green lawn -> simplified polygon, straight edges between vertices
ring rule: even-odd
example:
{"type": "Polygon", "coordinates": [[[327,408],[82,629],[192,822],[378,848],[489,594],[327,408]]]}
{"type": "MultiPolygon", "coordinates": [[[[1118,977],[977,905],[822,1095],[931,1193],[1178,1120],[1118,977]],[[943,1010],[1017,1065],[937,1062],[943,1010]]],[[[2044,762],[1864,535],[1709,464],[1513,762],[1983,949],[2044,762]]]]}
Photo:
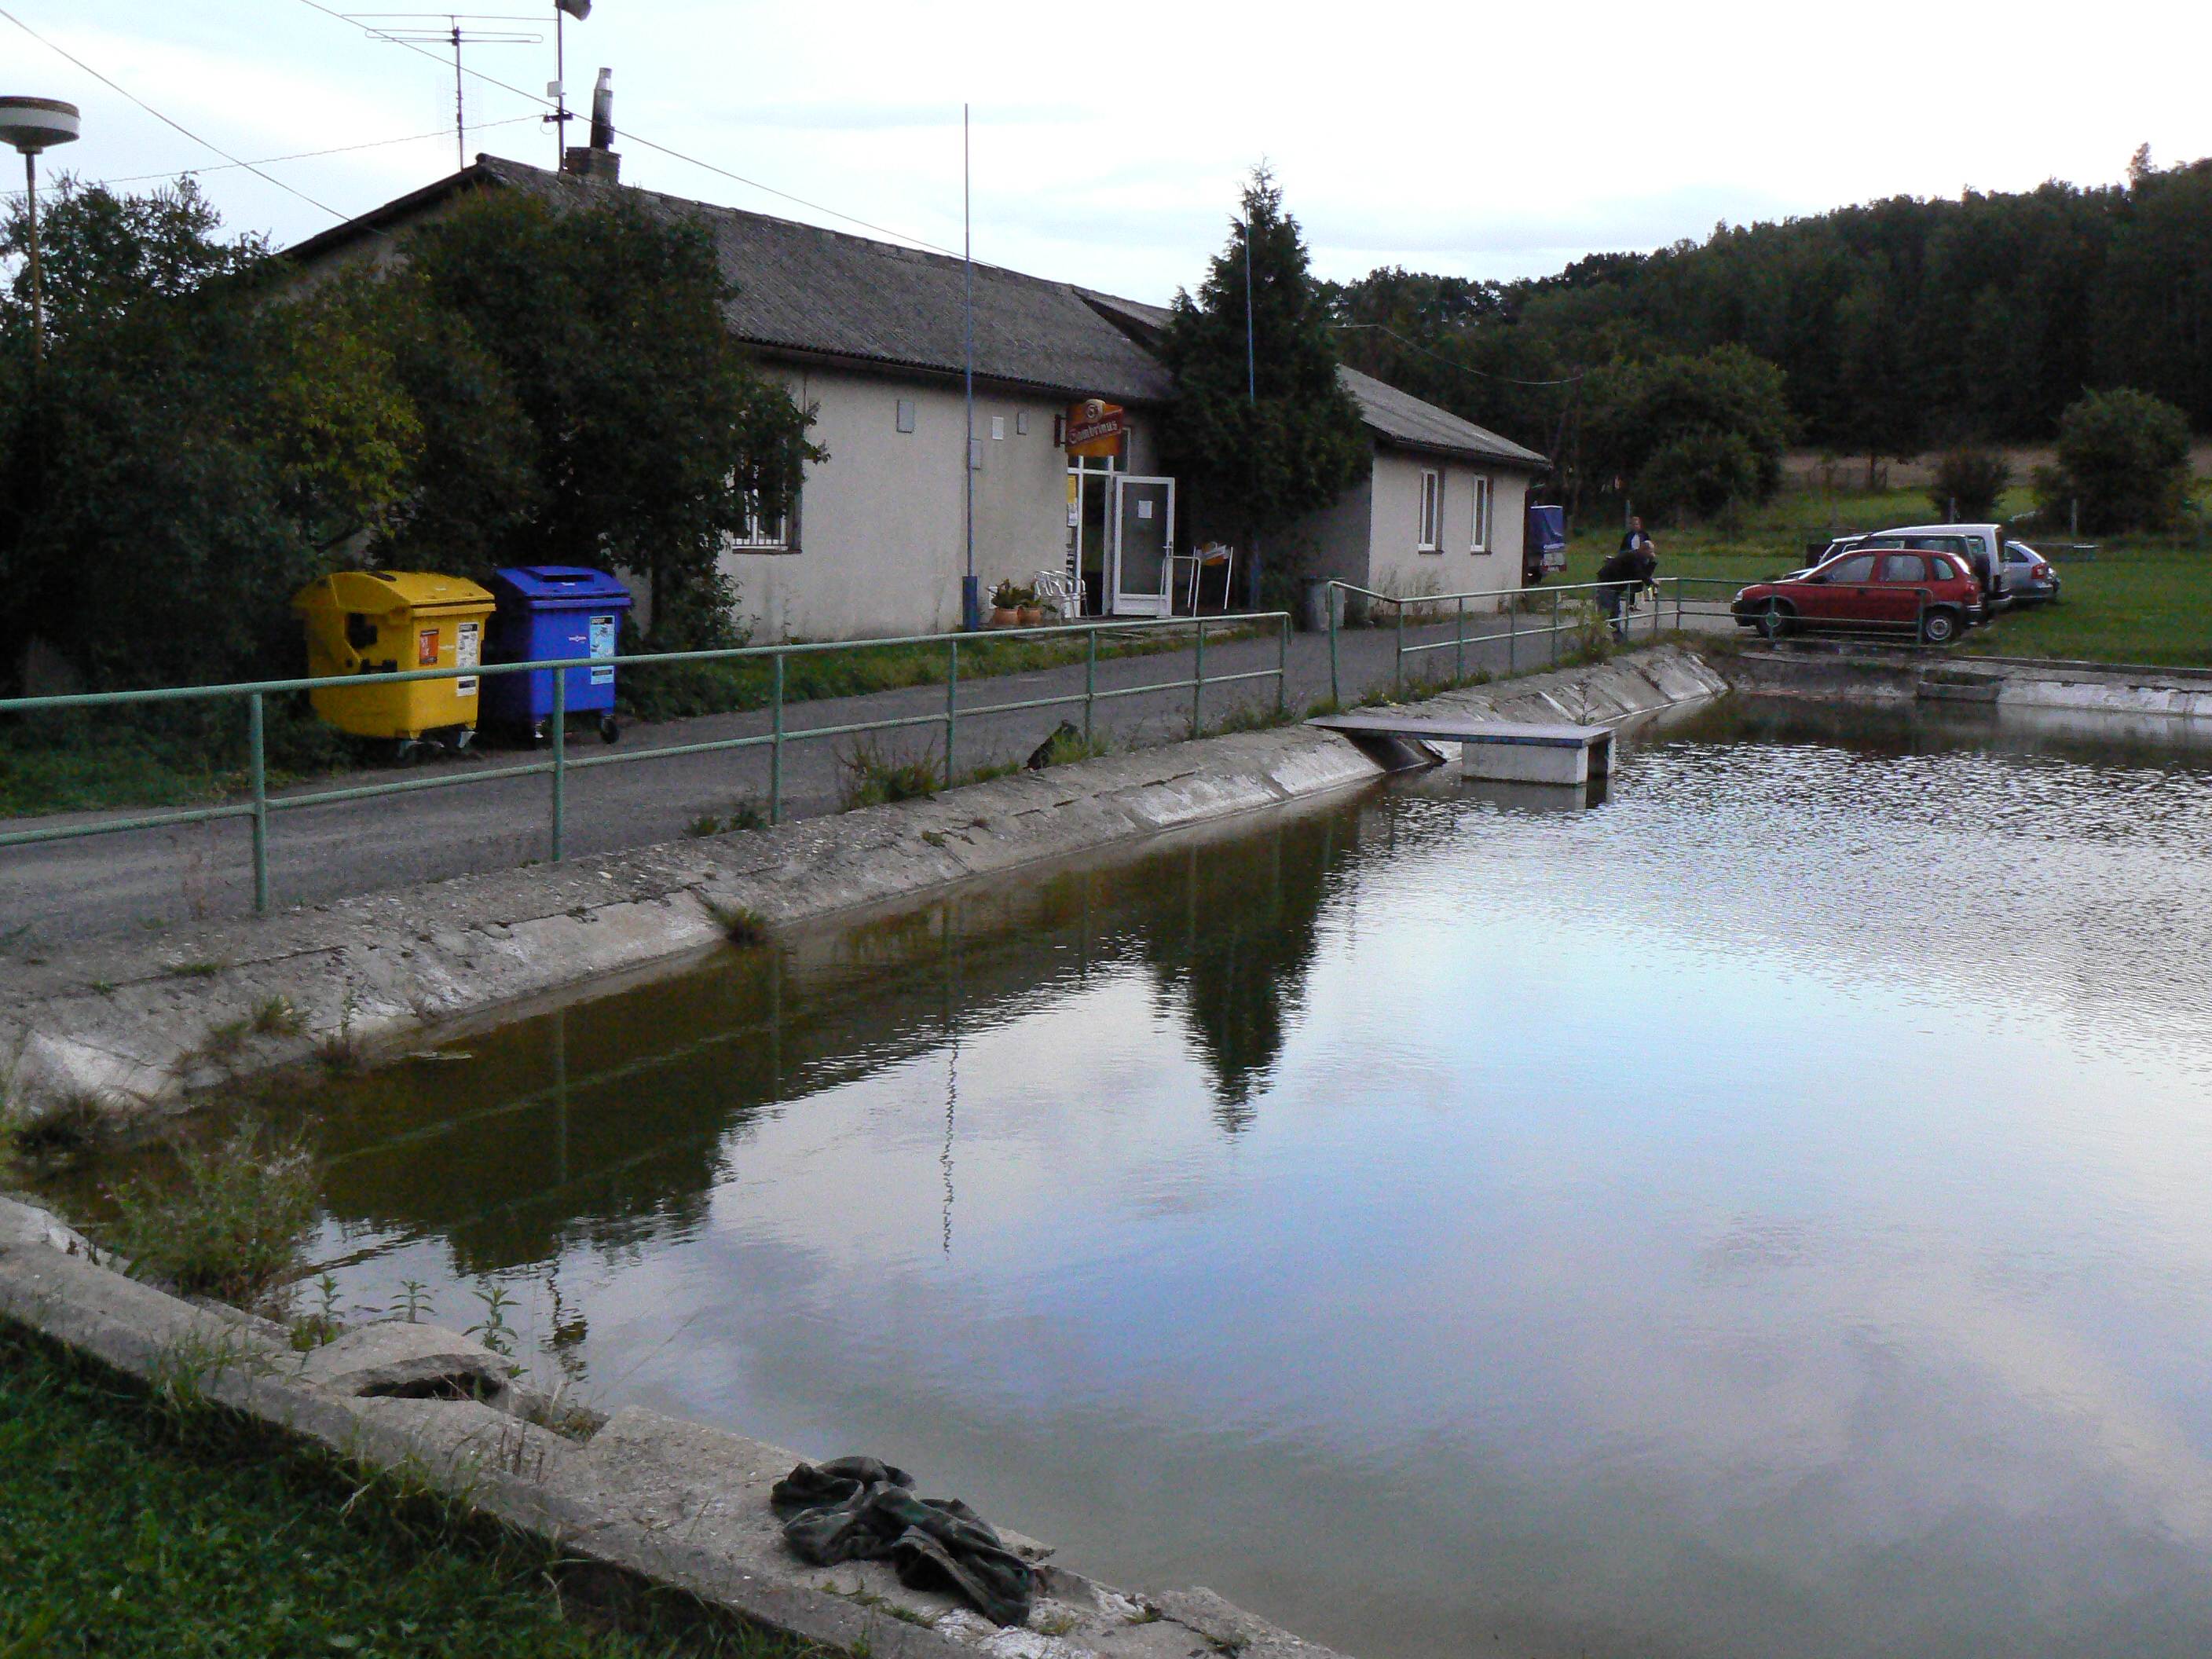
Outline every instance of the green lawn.
{"type": "Polygon", "coordinates": [[[236,1656],[351,1656],[353,1659],[635,1659],[681,1654],[793,1659],[811,1650],[750,1632],[690,1605],[634,1595],[618,1611],[563,1619],[556,1562],[547,1547],[459,1516],[439,1499],[404,1494],[223,1412],[163,1410],[137,1388],[14,1328],[0,1325],[0,1659],[90,1655],[181,1659],[236,1656]]]}
{"type": "MultiPolygon", "coordinates": [[[[2125,537],[2102,541],[2093,562],[2058,561],[2065,596],[2058,605],[2007,612],[1970,636],[1962,648],[1973,653],[2169,665],[2212,665],[2212,551],[2178,544],[2184,538],[2125,537]]],[[[1718,599],[1735,584],[1770,577],[1803,563],[1807,543],[1829,535],[1933,520],[1924,493],[1911,489],[1875,493],[1836,491],[1832,502],[1818,490],[1794,484],[1765,507],[1747,513],[1730,535],[1714,526],[1655,527],[1662,574],[1709,584],[1696,597],[1718,599]]],[[[1601,527],[1589,526],[1571,542],[1565,581],[1588,581],[1618,543],[1620,529],[1609,520],[1601,527]]],[[[2006,510],[2023,513],[2030,503],[2016,490],[2005,500],[2006,510]]],[[[2019,537],[2033,545],[2043,544],[2033,532],[2019,537]]]]}

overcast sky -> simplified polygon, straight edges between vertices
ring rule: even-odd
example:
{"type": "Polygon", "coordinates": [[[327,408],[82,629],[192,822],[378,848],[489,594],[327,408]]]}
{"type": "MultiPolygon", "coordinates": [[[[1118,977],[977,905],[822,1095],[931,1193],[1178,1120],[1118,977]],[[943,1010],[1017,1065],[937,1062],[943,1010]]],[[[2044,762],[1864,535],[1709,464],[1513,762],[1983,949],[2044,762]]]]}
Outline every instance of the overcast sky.
{"type": "MultiPolygon", "coordinates": [[[[1161,301],[1200,276],[1255,161],[1271,162],[1327,276],[1348,278],[1388,263],[1487,278],[1541,274],[1593,249],[1650,248],[1713,228],[1880,197],[2116,180],[2141,142],[2166,162],[2212,153],[2212,100],[2203,91],[2207,13],[2163,0],[2108,13],[2027,1],[2002,12],[1947,0],[1818,8],[1570,0],[1510,8],[1383,0],[1323,8],[1127,0],[1119,6],[599,0],[589,20],[568,25],[570,101],[586,106],[597,67],[612,67],[625,180],[669,192],[855,229],[824,208],[951,250],[961,246],[961,102],[973,103],[974,241],[977,258],[1161,301]],[[817,204],[810,209],[646,145],[645,140],[817,204]]],[[[265,168],[316,204],[235,168],[1,18],[0,92],[64,98],[82,106],[86,137],[41,164],[108,180],[195,167],[228,222],[290,242],[453,169],[453,79],[449,53],[380,42],[307,0],[231,0],[218,8],[137,0],[0,0],[7,13],[206,142],[249,161],[394,138],[404,141],[265,168]]],[[[541,34],[542,42],[465,47],[465,64],[515,89],[466,81],[467,149],[550,165],[555,141],[535,118],[554,66],[550,9],[475,1],[512,19],[464,26],[541,34]]]]}

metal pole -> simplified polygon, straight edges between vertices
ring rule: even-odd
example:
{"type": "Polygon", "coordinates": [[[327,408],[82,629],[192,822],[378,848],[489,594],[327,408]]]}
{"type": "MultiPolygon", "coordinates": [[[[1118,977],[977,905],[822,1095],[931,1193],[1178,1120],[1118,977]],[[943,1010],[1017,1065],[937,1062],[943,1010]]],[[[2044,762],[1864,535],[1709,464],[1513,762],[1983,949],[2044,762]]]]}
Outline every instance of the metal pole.
{"type": "Polygon", "coordinates": [[[1342,708],[1339,670],[1336,584],[1331,582],[1324,587],[1325,605],[1327,608],[1330,669],[1331,700],[1340,712],[1342,708]]]}
{"type": "Polygon", "coordinates": [[[771,826],[781,823],[784,732],[785,656],[779,652],[772,659],[772,734],[770,763],[770,794],[769,820],[771,826]]]}
{"type": "Polygon", "coordinates": [[[1286,613],[1279,622],[1278,702],[1278,719],[1285,717],[1287,713],[1287,663],[1291,628],[1291,618],[1286,613]]]}
{"type": "Polygon", "coordinates": [[[42,358],[43,324],[42,281],[35,184],[35,152],[27,150],[24,154],[27,183],[27,216],[28,265],[33,318],[31,344],[33,374],[37,374],[42,358]]]}
{"type": "Polygon", "coordinates": [[[1097,641],[1097,628],[1094,625],[1088,630],[1085,702],[1085,726],[1084,732],[1086,749],[1095,741],[1093,733],[1097,641]]]}
{"type": "Polygon", "coordinates": [[[1395,605],[1396,616],[1395,654],[1394,659],[1393,697],[1395,701],[1402,693],[1404,642],[1405,606],[1401,602],[1395,605]]]}
{"type": "Polygon", "coordinates": [[[248,699],[250,772],[252,805],[252,837],[254,908],[257,914],[265,914],[269,906],[267,845],[268,813],[264,755],[264,716],[263,695],[254,692],[248,699]]]}
{"type": "Polygon", "coordinates": [[[565,852],[566,746],[565,742],[566,670],[552,670],[552,709],[550,716],[552,743],[550,862],[562,862],[565,852]]]}
{"type": "Polygon", "coordinates": [[[1462,596],[1457,599],[1455,645],[1455,680],[1465,678],[1464,659],[1464,643],[1465,597],[1462,596]]]}
{"type": "Polygon", "coordinates": [[[1517,620],[1520,595],[1516,593],[1510,597],[1508,611],[1509,622],[1509,678],[1512,678],[1517,672],[1516,663],[1517,649],[1517,620]]]}
{"type": "Polygon", "coordinates": [[[461,54],[462,33],[456,19],[452,25],[451,38],[454,57],[456,97],[456,141],[457,172],[466,167],[463,91],[463,72],[461,54]]]}
{"type": "Polygon", "coordinates": [[[952,787],[954,774],[954,750],[957,726],[957,698],[958,675],[958,639],[955,636],[948,641],[949,653],[945,722],[946,730],[945,773],[946,787],[952,787]]]}
{"type": "Polygon", "coordinates": [[[565,137],[567,116],[565,102],[565,10],[556,3],[554,9],[556,26],[556,85],[559,89],[556,95],[556,114],[554,120],[556,140],[556,172],[562,171],[565,165],[565,137]]]}
{"type": "MultiPolygon", "coordinates": [[[[965,430],[963,454],[965,561],[963,589],[963,628],[972,631],[981,626],[981,610],[975,563],[974,483],[975,463],[973,283],[969,148],[969,106],[963,103],[963,307],[965,430]]],[[[948,768],[951,758],[948,732],[948,768]]]]}
{"type": "Polygon", "coordinates": [[[1552,592],[1549,635],[1551,649],[1550,653],[1552,665],[1556,668],[1559,658],[1559,589],[1552,592]]]}
{"type": "Polygon", "coordinates": [[[1194,739],[1202,733],[1202,701],[1205,677],[1205,641],[1204,623],[1202,620],[1197,623],[1195,649],[1192,726],[1192,735],[1194,739]]]}

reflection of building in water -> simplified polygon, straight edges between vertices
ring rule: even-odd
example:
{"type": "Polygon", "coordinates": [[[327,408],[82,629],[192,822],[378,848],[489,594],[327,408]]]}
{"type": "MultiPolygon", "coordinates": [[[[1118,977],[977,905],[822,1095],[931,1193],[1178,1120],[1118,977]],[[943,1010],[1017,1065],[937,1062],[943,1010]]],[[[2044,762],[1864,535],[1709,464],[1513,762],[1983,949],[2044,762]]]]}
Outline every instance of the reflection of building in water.
{"type": "Polygon", "coordinates": [[[805,933],[768,948],[472,1038],[473,1064],[397,1068],[367,1079],[319,1120],[330,1213],[343,1228],[447,1238],[458,1274],[481,1275],[551,1261],[580,1244],[614,1256],[705,1226],[709,1194],[727,1178],[753,1125],[783,1105],[941,1048],[945,1060],[943,1248],[951,1249],[960,1033],[999,1022],[1017,1001],[1080,987],[1097,963],[1140,961],[1181,1012],[1211,1079],[1223,1127],[1243,1127],[1297,1012],[1329,875],[1357,846],[1357,814],[1340,809],[1251,836],[1199,845],[1108,871],[1079,871],[830,933],[805,933]]]}

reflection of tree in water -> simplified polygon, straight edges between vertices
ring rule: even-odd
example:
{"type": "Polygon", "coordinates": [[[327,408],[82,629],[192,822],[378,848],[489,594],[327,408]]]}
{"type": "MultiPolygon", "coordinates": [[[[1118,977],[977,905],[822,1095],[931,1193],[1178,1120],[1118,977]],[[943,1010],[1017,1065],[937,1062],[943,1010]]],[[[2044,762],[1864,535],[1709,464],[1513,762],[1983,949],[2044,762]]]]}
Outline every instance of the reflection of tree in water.
{"type": "Polygon", "coordinates": [[[1216,1120],[1227,1133],[1238,1133],[1253,1120],[1252,1099],[1266,1086],[1302,1003],[1305,978],[1317,949],[1317,921],[1331,874],[1356,846],[1352,817],[1334,813],[1280,828],[1271,835],[1218,843],[1177,855],[1181,877],[1164,882],[1145,936],[1145,952],[1164,991],[1181,982],[1189,1028],[1216,1081],[1216,1120]]]}

